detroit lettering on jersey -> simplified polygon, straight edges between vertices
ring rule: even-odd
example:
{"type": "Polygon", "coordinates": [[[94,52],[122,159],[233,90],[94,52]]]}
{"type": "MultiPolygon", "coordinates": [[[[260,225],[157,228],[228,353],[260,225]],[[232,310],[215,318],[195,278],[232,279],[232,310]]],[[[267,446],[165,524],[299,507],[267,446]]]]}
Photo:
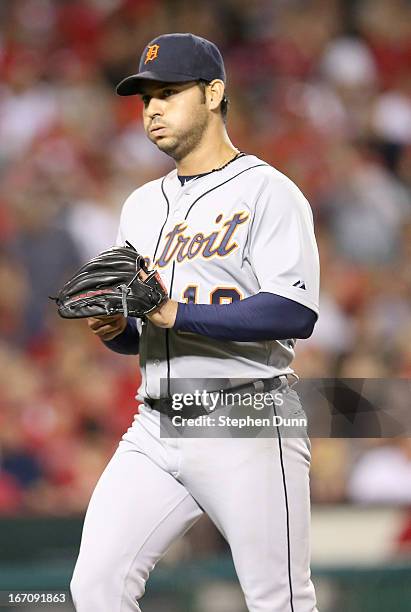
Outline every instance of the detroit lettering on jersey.
{"type": "MultiPolygon", "coordinates": [[[[202,232],[198,232],[193,235],[187,234],[187,225],[182,223],[177,224],[165,237],[165,242],[162,252],[154,264],[160,268],[163,268],[173,261],[180,263],[187,259],[191,260],[199,256],[206,258],[210,258],[214,256],[224,257],[230,254],[234,249],[238,248],[238,244],[234,239],[234,235],[238,227],[249,219],[249,213],[245,211],[235,213],[231,218],[226,220],[222,214],[218,215],[214,222],[221,227],[207,235],[202,232]]],[[[150,258],[146,257],[150,268],[151,264],[150,258]]]]}
{"type": "MultiPolygon", "coordinates": [[[[123,245],[127,239],[147,260],[150,268],[158,269],[171,298],[184,304],[229,304],[264,292],[274,294],[301,304],[318,314],[319,266],[311,209],[304,196],[292,181],[265,162],[252,155],[243,155],[220,171],[200,176],[181,185],[176,170],[135,190],[125,202],[121,216],[117,245],[123,245]],[[303,280],[305,289],[298,282],[303,280]]],[[[142,377],[139,398],[161,396],[160,380],[203,377],[208,378],[237,378],[249,379],[268,378],[293,371],[290,365],[294,357],[294,343],[292,339],[254,342],[218,339],[177,329],[164,330],[144,321],[140,326],[140,366],[142,377]]]]}

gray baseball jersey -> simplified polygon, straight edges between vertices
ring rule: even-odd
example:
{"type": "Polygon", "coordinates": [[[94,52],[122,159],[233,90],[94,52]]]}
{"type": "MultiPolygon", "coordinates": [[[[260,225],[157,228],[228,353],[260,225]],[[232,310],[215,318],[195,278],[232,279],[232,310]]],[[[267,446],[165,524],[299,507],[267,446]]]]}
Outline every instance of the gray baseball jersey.
{"type": "MultiPolygon", "coordinates": [[[[176,170],[135,190],[126,201],[122,211],[117,245],[129,240],[148,261],[149,266],[157,267],[171,297],[177,301],[201,303],[226,303],[245,298],[260,292],[270,292],[298,302],[318,313],[319,289],[319,261],[310,206],[298,187],[284,175],[253,155],[245,155],[219,171],[192,180],[181,186],[176,170]]],[[[234,342],[220,341],[190,333],[161,329],[149,323],[143,325],[140,346],[140,362],[142,381],[138,397],[159,398],[160,392],[159,379],[190,377],[218,378],[233,377],[244,379],[266,378],[292,372],[290,365],[294,356],[295,340],[256,342],[234,342]]]]}

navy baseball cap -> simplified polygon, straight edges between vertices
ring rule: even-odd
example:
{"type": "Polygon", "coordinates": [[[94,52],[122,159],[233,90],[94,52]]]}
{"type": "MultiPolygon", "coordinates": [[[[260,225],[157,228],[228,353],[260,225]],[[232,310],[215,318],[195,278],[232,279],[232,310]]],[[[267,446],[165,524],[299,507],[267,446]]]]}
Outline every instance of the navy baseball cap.
{"type": "Polygon", "coordinates": [[[147,80],[169,82],[187,82],[197,80],[211,81],[216,78],[226,82],[226,77],[223,59],[219,50],[215,44],[201,37],[188,33],[174,33],[159,36],[151,41],[144,50],[139,62],[139,72],[123,79],[116,87],[116,92],[122,96],[134,95],[141,92],[142,81],[147,80]]]}

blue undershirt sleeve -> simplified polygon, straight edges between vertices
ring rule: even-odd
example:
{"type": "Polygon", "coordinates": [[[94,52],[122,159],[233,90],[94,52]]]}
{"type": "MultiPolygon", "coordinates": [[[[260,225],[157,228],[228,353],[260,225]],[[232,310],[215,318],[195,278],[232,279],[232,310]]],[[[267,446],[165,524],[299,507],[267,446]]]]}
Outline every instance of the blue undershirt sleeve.
{"type": "Polygon", "coordinates": [[[127,319],[127,325],[124,331],[113,339],[109,341],[102,341],[109,349],[121,354],[132,355],[137,355],[139,352],[139,335],[137,327],[137,322],[135,318],[129,317],[127,319]]]}
{"type": "Polygon", "coordinates": [[[191,304],[179,303],[174,329],[178,331],[191,332],[221,340],[241,341],[248,342],[266,340],[280,340],[294,338],[307,338],[311,335],[318,316],[313,310],[297,302],[272,293],[262,292],[253,296],[228,304],[191,304]]]}

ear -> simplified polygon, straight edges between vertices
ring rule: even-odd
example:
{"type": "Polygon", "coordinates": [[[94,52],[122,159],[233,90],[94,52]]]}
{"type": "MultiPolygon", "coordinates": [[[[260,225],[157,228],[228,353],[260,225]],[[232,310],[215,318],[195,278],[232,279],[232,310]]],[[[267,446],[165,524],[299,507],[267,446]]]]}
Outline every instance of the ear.
{"type": "Polygon", "coordinates": [[[208,106],[210,110],[217,110],[224,96],[225,90],[225,85],[223,81],[218,79],[215,79],[209,83],[207,89],[206,94],[207,96],[208,106]]]}

